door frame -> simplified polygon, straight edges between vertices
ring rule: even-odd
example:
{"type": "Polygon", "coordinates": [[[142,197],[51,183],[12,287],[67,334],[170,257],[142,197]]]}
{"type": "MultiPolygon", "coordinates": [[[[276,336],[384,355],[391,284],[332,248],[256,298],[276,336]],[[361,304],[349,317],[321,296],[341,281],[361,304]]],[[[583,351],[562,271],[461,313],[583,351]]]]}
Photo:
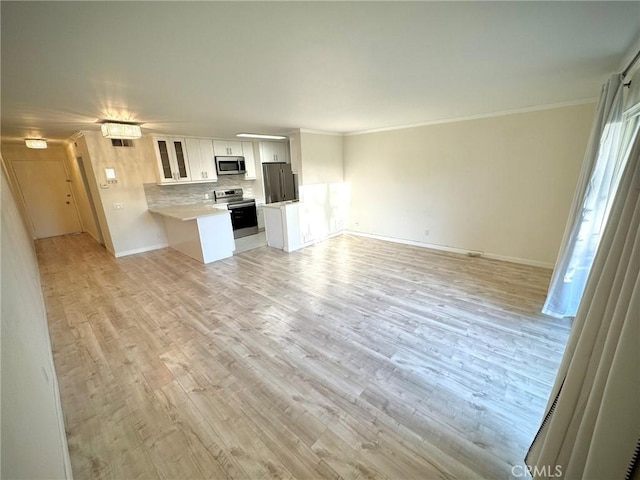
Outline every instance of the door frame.
{"type": "Polygon", "coordinates": [[[30,162],[36,163],[45,161],[52,162],[57,162],[61,164],[64,172],[65,181],[72,199],[74,207],[74,211],[80,227],[80,231],[76,233],[82,233],[85,229],[78,208],[77,202],[71,185],[72,181],[71,182],[69,171],[65,161],[61,159],[51,158],[47,158],[39,160],[31,159],[9,159],[7,163],[10,165],[11,174],[15,188],[18,194],[27,225],[30,231],[30,234],[33,240],[37,239],[35,227],[32,216],[27,203],[16,171],[15,164],[19,163],[30,162]]]}
{"type": "MultiPolygon", "coordinates": [[[[104,237],[98,216],[93,196],[90,187],[84,160],[82,155],[76,155],[75,159],[80,175],[94,221],[99,238],[94,239],[104,247],[104,237]]],[[[82,226],[84,231],[93,237],[83,224],[82,226]]],[[[82,218],[79,214],[80,219],[82,225],[82,218]]]]}

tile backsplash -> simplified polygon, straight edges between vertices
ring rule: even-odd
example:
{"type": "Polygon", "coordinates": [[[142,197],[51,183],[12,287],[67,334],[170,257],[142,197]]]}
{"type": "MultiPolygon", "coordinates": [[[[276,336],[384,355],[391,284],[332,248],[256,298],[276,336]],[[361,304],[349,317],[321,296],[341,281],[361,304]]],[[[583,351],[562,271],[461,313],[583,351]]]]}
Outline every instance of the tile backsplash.
{"type": "Polygon", "coordinates": [[[152,183],[144,184],[144,189],[147,202],[149,208],[160,208],[169,206],[201,203],[205,201],[204,194],[209,194],[212,201],[213,198],[213,190],[218,189],[236,188],[238,187],[243,188],[245,197],[255,198],[256,192],[256,184],[257,180],[248,180],[240,179],[236,176],[219,177],[217,182],[208,183],[192,184],[158,185],[152,183]]]}

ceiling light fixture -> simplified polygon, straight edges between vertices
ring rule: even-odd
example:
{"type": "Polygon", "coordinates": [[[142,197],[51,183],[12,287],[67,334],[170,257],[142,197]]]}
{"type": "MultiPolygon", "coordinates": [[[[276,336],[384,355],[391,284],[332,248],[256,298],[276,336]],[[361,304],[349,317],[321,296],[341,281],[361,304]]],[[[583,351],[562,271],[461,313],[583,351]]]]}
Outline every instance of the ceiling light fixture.
{"type": "Polygon", "coordinates": [[[101,126],[102,133],[105,138],[116,139],[138,139],[142,137],[142,134],[140,126],[136,124],[126,123],[105,122],[101,126]]]}
{"type": "Polygon", "coordinates": [[[38,149],[46,149],[47,147],[47,141],[44,139],[25,139],[25,143],[27,148],[38,149]]]}
{"type": "Polygon", "coordinates": [[[249,138],[263,139],[278,140],[282,140],[287,138],[286,136],[272,135],[263,134],[243,133],[239,133],[235,135],[238,137],[249,138]]]}

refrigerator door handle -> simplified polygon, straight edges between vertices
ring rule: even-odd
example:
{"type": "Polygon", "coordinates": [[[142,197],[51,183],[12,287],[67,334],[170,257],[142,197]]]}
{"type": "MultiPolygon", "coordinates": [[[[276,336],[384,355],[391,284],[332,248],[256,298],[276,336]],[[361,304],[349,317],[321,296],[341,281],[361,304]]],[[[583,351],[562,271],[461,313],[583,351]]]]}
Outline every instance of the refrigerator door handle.
{"type": "Polygon", "coordinates": [[[280,169],[280,195],[283,201],[286,200],[284,186],[284,170],[282,169],[280,169]]]}

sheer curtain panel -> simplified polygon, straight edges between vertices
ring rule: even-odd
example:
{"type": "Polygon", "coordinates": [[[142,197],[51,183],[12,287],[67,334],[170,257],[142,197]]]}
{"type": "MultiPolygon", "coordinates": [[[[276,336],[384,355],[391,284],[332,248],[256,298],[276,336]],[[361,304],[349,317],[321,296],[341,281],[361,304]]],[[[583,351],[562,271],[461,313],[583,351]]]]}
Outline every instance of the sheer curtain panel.
{"type": "MultiPolygon", "coordinates": [[[[638,133],[638,119],[632,107],[627,118],[625,135],[633,141],[631,147],[623,150],[629,153],[602,237],[572,329],[568,344],[560,366],[544,420],[525,460],[537,478],[545,478],[559,467],[565,479],[640,479],[640,468],[637,463],[640,438],[640,140],[638,133]]],[[[640,90],[640,77],[632,87],[640,90]]]]}
{"type": "Polygon", "coordinates": [[[556,317],[575,316],[598,245],[619,175],[621,158],[620,151],[623,111],[623,86],[621,74],[613,75],[603,87],[586,153],[557,262],[553,273],[547,298],[541,312],[556,317]]]}

